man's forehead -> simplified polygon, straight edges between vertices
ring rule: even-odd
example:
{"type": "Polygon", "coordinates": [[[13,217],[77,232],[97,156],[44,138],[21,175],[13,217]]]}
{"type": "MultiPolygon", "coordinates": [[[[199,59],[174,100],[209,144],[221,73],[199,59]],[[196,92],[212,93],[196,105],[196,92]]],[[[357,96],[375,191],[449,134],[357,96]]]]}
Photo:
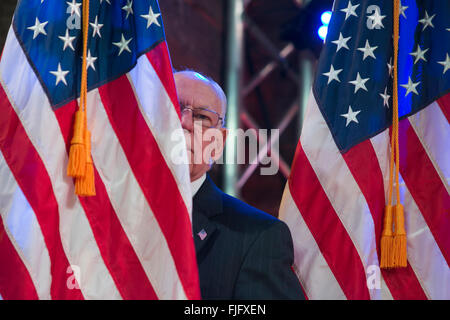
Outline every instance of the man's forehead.
{"type": "Polygon", "coordinates": [[[211,81],[202,75],[196,72],[178,72],[174,74],[175,81],[180,84],[187,85],[203,85],[213,87],[213,84],[210,82],[211,81]]]}
{"type": "Polygon", "coordinates": [[[213,83],[203,76],[197,73],[192,72],[188,73],[183,73],[179,72],[174,75],[177,91],[179,95],[188,96],[197,96],[199,99],[198,95],[207,95],[211,100],[211,98],[220,100],[221,98],[220,94],[217,91],[213,83]]]}
{"type": "Polygon", "coordinates": [[[215,82],[196,72],[192,71],[181,71],[174,74],[175,82],[179,99],[187,99],[191,103],[202,102],[216,110],[222,115],[224,115],[226,111],[226,98],[222,90],[215,82]]]}

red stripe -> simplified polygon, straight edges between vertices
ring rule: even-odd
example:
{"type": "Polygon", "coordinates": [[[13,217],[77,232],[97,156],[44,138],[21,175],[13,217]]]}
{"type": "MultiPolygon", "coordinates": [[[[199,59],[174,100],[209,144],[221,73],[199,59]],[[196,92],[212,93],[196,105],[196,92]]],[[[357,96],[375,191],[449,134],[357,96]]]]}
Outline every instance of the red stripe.
{"type": "Polygon", "coordinates": [[[450,93],[446,95],[437,100],[437,102],[446,118],[447,118],[447,120],[450,124],[450,93]]]}
{"type": "Polygon", "coordinates": [[[5,300],[37,300],[38,296],[35,288],[29,273],[20,257],[16,251],[5,230],[3,223],[2,217],[0,214],[0,257],[2,257],[2,261],[0,264],[0,293],[5,300]]]}
{"type": "Polygon", "coordinates": [[[358,253],[355,248],[353,243],[331,204],[299,142],[297,148],[289,181],[290,192],[306,223],[336,279],[348,299],[370,299],[369,291],[366,285],[366,274],[358,253]]]}
{"type": "Polygon", "coordinates": [[[110,120],[141,189],[153,212],[166,239],[170,250],[174,259],[176,268],[188,298],[193,299],[200,299],[200,293],[195,252],[189,218],[186,206],[179,192],[176,182],[161,153],[157,143],[152,133],[149,129],[140,111],[131,85],[126,76],[122,77],[105,85],[99,89],[103,104],[110,120]]]}
{"type": "MultiPolygon", "coordinates": [[[[374,221],[377,250],[378,257],[381,257],[380,250],[380,244],[385,203],[386,203],[385,197],[383,177],[379,163],[374,149],[369,139],[349,150],[343,157],[366,200],[374,221]]],[[[408,262],[407,268],[399,268],[390,270],[380,269],[386,284],[394,299],[400,300],[423,299],[427,298],[415,274],[408,262]]]]}
{"type": "Polygon", "coordinates": [[[50,256],[52,281],[51,288],[51,296],[55,299],[83,299],[83,295],[79,289],[69,289],[66,284],[67,278],[67,269],[70,265],[63,248],[61,241],[61,236],[59,230],[59,214],[58,205],[51,184],[50,178],[40,157],[27,135],[4,90],[1,85],[0,92],[0,143],[0,148],[8,165],[18,184],[35,213],[43,234],[46,245],[50,256]]]}
{"type": "Polygon", "coordinates": [[[153,68],[157,74],[166,91],[170,98],[172,103],[175,107],[175,109],[179,117],[181,117],[178,99],[172,70],[170,57],[166,42],[162,42],[152,50],[146,54],[153,68]]]}
{"type": "Polygon", "coordinates": [[[405,182],[407,187],[416,203],[449,266],[450,264],[450,238],[447,233],[450,229],[450,196],[447,192],[441,180],[408,119],[403,119],[399,124],[400,169],[400,172],[405,182]]]}
{"type": "MultiPolygon", "coordinates": [[[[112,206],[104,184],[100,177],[95,167],[95,176],[96,196],[92,197],[78,197],[81,203],[88,219],[104,262],[110,273],[121,295],[125,299],[157,299],[156,294],[129,240],[118,219],[115,211],[112,206]]],[[[65,106],[56,110],[55,114],[57,118],[68,149],[70,148],[70,134],[73,129],[73,124],[74,114],[77,107],[75,101],[65,106]]],[[[101,106],[89,106],[94,108],[101,106]]]]}

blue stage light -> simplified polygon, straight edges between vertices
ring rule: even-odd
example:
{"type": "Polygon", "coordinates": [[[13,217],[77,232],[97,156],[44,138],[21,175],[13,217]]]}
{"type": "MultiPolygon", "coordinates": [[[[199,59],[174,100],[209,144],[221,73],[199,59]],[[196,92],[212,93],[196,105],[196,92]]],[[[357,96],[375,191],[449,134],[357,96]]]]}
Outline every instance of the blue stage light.
{"type": "Polygon", "coordinates": [[[328,26],[330,22],[332,13],[331,11],[324,11],[321,15],[320,19],[321,19],[322,24],[317,31],[318,34],[320,39],[324,40],[326,38],[328,30],[328,26]]]}
{"type": "Polygon", "coordinates": [[[323,24],[323,25],[328,26],[331,19],[332,12],[330,11],[327,11],[323,12],[321,16],[321,20],[323,24]]]}
{"type": "Polygon", "coordinates": [[[328,26],[323,25],[323,26],[320,27],[317,32],[320,38],[323,40],[326,38],[328,30],[328,26]]]}

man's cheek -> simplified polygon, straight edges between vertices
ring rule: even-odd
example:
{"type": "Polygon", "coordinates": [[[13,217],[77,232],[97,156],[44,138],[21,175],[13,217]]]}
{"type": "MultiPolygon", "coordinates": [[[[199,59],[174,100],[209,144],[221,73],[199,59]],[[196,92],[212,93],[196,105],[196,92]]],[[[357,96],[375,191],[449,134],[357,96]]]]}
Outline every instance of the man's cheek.
{"type": "Polygon", "coordinates": [[[217,160],[221,157],[222,152],[223,148],[223,136],[221,131],[216,129],[211,129],[206,131],[203,138],[204,142],[203,143],[203,154],[204,154],[203,158],[205,163],[210,163],[217,160]]]}
{"type": "Polygon", "coordinates": [[[202,135],[194,131],[194,135],[191,138],[191,149],[193,153],[193,158],[194,156],[193,163],[196,164],[202,164],[202,155],[203,147],[204,141],[203,143],[202,135]]]}
{"type": "Polygon", "coordinates": [[[190,132],[185,130],[184,131],[185,140],[186,144],[187,151],[192,150],[192,136],[190,132]]]}

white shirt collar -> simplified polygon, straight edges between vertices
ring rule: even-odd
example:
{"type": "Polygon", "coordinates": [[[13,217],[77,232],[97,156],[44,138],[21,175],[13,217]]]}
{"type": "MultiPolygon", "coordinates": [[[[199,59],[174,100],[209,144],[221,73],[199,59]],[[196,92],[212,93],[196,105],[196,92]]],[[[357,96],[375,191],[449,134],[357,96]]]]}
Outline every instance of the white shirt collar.
{"type": "Polygon", "coordinates": [[[192,197],[196,196],[195,195],[198,191],[202,185],[206,178],[206,173],[196,180],[192,182],[191,183],[192,197]]]}

